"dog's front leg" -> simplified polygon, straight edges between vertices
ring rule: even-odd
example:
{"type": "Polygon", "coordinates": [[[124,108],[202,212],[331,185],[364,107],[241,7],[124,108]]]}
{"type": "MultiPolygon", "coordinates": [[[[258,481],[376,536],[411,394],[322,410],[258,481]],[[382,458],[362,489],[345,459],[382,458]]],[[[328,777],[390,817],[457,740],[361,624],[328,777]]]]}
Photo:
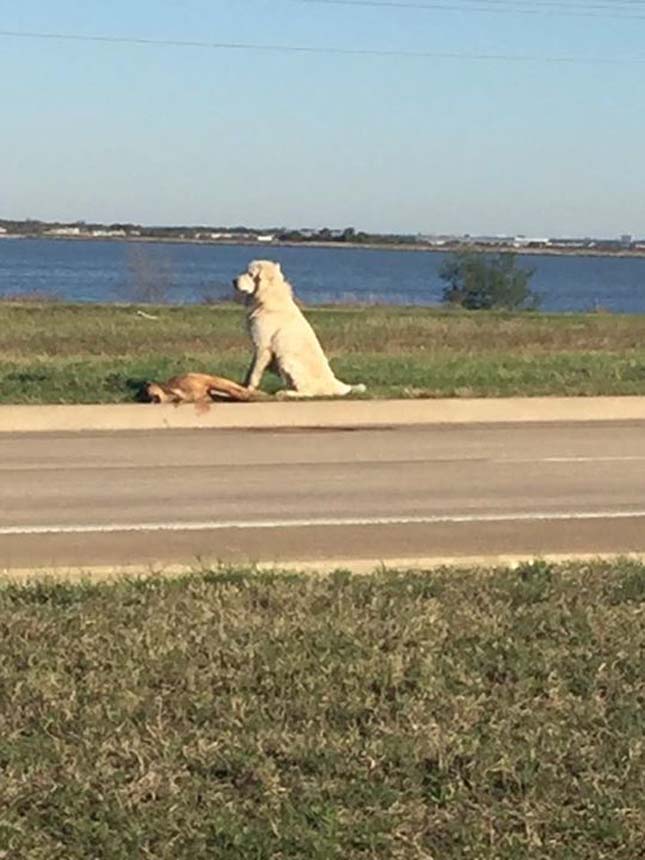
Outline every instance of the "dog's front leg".
{"type": "Polygon", "coordinates": [[[271,349],[265,348],[263,349],[257,349],[250,367],[245,379],[245,386],[249,389],[253,390],[258,388],[264,373],[271,361],[272,357],[271,349]]]}

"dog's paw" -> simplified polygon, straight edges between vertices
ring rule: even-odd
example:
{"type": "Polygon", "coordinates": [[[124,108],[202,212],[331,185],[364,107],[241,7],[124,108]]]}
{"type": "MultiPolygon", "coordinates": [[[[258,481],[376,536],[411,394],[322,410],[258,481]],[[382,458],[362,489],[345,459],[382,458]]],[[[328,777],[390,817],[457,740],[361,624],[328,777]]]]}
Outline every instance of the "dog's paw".
{"type": "Polygon", "coordinates": [[[302,393],[291,389],[283,389],[276,392],[275,397],[278,400],[284,400],[305,399],[308,395],[302,393]]]}

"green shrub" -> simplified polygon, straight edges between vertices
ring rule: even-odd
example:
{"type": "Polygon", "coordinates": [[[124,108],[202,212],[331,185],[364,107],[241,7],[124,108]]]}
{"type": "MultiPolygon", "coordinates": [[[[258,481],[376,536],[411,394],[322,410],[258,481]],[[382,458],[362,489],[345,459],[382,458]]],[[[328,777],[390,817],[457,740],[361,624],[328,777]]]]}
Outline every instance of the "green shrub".
{"type": "Polygon", "coordinates": [[[446,284],[444,289],[442,302],[460,306],[469,310],[488,310],[492,309],[513,310],[535,310],[539,304],[539,297],[528,288],[530,280],[534,274],[533,270],[519,268],[515,254],[497,254],[493,256],[469,252],[458,252],[447,259],[440,270],[440,277],[446,284]]]}

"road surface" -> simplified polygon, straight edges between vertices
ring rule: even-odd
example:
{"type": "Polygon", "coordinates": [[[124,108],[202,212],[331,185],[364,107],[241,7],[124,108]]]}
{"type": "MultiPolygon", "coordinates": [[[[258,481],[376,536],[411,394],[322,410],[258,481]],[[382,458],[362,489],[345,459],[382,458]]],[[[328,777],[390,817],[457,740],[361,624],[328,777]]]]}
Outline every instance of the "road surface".
{"type": "Polygon", "coordinates": [[[180,430],[1,435],[0,440],[0,570],[61,567],[247,561],[278,562],[364,559],[374,560],[516,555],[645,552],[645,421],[565,424],[422,426],[369,429],[292,430],[180,430]]]}

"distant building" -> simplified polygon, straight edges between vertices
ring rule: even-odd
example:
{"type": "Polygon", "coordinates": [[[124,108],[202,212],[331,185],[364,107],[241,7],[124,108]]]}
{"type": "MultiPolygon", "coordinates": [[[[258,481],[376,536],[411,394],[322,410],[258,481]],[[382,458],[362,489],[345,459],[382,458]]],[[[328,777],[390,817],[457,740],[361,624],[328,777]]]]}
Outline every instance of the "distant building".
{"type": "Polygon", "coordinates": [[[121,238],[127,235],[126,231],[122,229],[96,229],[91,232],[91,236],[98,238],[121,238]]]}
{"type": "Polygon", "coordinates": [[[50,229],[45,231],[45,235],[60,236],[80,236],[82,232],[81,228],[78,226],[64,226],[50,229]]]}
{"type": "Polygon", "coordinates": [[[526,248],[547,247],[551,245],[551,240],[548,238],[540,238],[521,236],[516,236],[513,241],[513,246],[516,248],[526,248]]]}
{"type": "Polygon", "coordinates": [[[256,237],[258,242],[266,243],[270,243],[274,241],[275,237],[274,235],[270,234],[266,234],[262,235],[259,235],[256,237]]]}
{"type": "Polygon", "coordinates": [[[6,234],[7,232],[6,228],[0,226],[0,235],[2,234],[6,234]]]}
{"type": "Polygon", "coordinates": [[[624,247],[630,247],[634,244],[634,239],[633,235],[629,234],[624,234],[620,236],[620,244],[624,247]]]}
{"type": "Polygon", "coordinates": [[[463,243],[482,246],[505,246],[514,244],[514,237],[500,235],[496,236],[464,236],[463,243]]]}
{"type": "Polygon", "coordinates": [[[566,238],[551,238],[551,244],[559,247],[568,248],[578,248],[591,247],[596,243],[592,243],[590,239],[566,238]]]}
{"type": "Polygon", "coordinates": [[[446,245],[450,242],[454,241],[454,238],[450,237],[422,234],[418,234],[416,237],[416,242],[429,245],[433,247],[442,247],[446,245]]]}

